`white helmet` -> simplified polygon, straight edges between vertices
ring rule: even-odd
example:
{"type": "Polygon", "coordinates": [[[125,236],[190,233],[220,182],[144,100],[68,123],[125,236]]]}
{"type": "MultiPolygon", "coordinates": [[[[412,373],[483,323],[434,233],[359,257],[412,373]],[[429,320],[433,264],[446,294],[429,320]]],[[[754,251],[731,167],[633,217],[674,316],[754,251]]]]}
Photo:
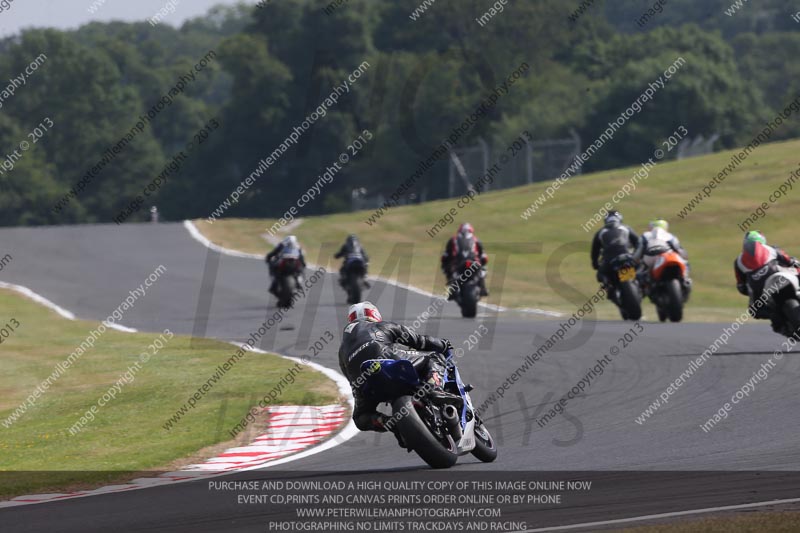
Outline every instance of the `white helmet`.
{"type": "Polygon", "coordinates": [[[382,320],[381,314],[376,306],[370,302],[364,301],[350,306],[348,310],[348,322],[352,323],[359,320],[364,320],[374,322],[381,322],[382,320]]]}
{"type": "Polygon", "coordinates": [[[292,235],[285,237],[282,243],[285,246],[291,248],[299,248],[299,244],[296,237],[293,235],[292,235]]]}

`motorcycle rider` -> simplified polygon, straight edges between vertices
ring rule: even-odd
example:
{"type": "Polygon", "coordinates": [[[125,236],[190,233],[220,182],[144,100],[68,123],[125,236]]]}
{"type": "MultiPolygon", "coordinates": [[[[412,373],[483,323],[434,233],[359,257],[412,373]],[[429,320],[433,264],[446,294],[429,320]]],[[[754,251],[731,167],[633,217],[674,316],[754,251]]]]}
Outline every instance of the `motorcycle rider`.
{"type": "Polygon", "coordinates": [[[479,262],[481,266],[478,282],[480,291],[480,296],[485,297],[489,295],[485,284],[486,268],[488,257],[480,240],[475,234],[473,226],[469,223],[462,223],[455,235],[448,240],[441,258],[441,267],[448,284],[448,300],[453,300],[456,294],[459,263],[461,259],[462,248],[469,250],[468,258],[479,262]]]}
{"type": "Polygon", "coordinates": [[[612,300],[615,298],[614,291],[610,290],[611,285],[608,281],[614,273],[610,266],[613,259],[626,254],[632,254],[639,246],[640,238],[632,228],[622,223],[623,217],[618,211],[612,210],[607,213],[604,227],[597,231],[593,239],[591,250],[591,260],[593,269],[597,271],[597,280],[607,289],[607,293],[612,300]]]}
{"type": "Polygon", "coordinates": [[[296,236],[290,235],[285,238],[271,251],[266,255],[265,260],[269,268],[270,275],[272,280],[269,290],[271,294],[276,295],[277,283],[277,275],[276,268],[281,259],[288,258],[298,259],[304,270],[306,264],[302,248],[299,244],[296,236]]]}
{"type": "MultiPolygon", "coordinates": [[[[346,273],[349,266],[357,261],[363,262],[365,275],[368,267],[369,258],[364,248],[362,247],[358,238],[355,234],[349,234],[345,242],[334,256],[334,258],[345,258],[339,270],[339,285],[344,286],[346,279],[346,273]]],[[[364,284],[368,289],[371,286],[365,278],[364,284]]]]}
{"type": "MultiPolygon", "coordinates": [[[[769,276],[765,275],[758,276],[754,275],[766,267],[800,267],[800,262],[795,258],[788,255],[780,248],[769,246],[765,237],[758,231],[748,231],[744,236],[742,253],[734,260],[734,268],[737,284],[737,290],[743,295],[750,295],[751,310],[758,306],[751,305],[761,296],[765,282],[769,276]]],[[[776,333],[783,334],[785,325],[784,321],[779,310],[771,312],[768,306],[759,306],[755,311],[754,318],[761,319],[769,318],[773,329],[776,333]]]]}
{"type": "Polygon", "coordinates": [[[367,300],[350,306],[348,310],[348,325],[344,328],[339,354],[339,362],[342,372],[350,381],[355,401],[353,419],[358,430],[384,432],[388,430],[386,424],[391,418],[377,411],[377,403],[365,398],[361,391],[361,386],[366,378],[361,368],[362,362],[373,359],[403,359],[392,349],[395,343],[417,350],[428,350],[436,353],[422,355],[412,360],[422,380],[430,386],[428,392],[436,398],[443,399],[452,397],[442,389],[446,366],[443,356],[453,349],[448,340],[415,333],[412,329],[396,323],[383,321],[380,313],[376,306],[367,300]]]}
{"type": "Polygon", "coordinates": [[[674,235],[669,232],[669,225],[667,221],[662,219],[659,219],[649,222],[649,231],[642,233],[639,245],[634,253],[634,257],[637,261],[641,261],[646,271],[653,268],[658,257],[659,256],[671,249],[680,255],[683,259],[687,260],[687,277],[684,281],[687,289],[687,295],[691,285],[691,280],[688,276],[689,267],[688,262],[688,254],[674,235]]]}

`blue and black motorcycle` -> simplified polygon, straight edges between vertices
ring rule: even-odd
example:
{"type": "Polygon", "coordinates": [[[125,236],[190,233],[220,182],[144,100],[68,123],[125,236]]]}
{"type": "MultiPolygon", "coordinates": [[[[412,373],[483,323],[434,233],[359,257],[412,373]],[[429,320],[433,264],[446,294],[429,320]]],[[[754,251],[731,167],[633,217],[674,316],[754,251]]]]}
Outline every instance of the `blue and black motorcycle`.
{"type": "Polygon", "coordinates": [[[407,449],[415,452],[432,468],[448,468],[455,465],[459,456],[471,453],[482,462],[493,462],[497,456],[495,441],[474,409],[469,394],[471,386],[463,384],[454,360],[452,350],[446,357],[446,373],[443,388],[447,395],[446,399],[432,397],[429,393],[427,384],[421,381],[415,364],[407,359],[396,360],[380,359],[364,361],[361,368],[366,379],[361,388],[364,395],[379,403],[388,403],[392,408],[392,415],[388,425],[398,432],[407,449]]]}

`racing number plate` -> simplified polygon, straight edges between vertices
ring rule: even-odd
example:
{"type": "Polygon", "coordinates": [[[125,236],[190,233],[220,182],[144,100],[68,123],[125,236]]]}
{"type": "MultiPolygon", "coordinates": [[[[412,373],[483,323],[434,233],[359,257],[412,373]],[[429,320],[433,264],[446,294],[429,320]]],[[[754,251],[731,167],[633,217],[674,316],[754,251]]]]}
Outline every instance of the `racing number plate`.
{"type": "Polygon", "coordinates": [[[618,277],[620,282],[625,282],[633,280],[636,276],[634,268],[630,267],[624,267],[618,271],[618,277]]]}

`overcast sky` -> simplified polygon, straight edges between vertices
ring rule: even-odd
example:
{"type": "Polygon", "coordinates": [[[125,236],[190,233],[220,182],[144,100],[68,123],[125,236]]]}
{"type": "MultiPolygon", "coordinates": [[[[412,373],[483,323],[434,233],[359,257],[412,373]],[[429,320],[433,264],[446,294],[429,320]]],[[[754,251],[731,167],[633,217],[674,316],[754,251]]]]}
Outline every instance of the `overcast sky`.
{"type": "MultiPolygon", "coordinates": [[[[108,21],[112,20],[139,21],[148,19],[160,11],[170,1],[175,5],[175,12],[165,17],[162,22],[179,27],[185,20],[204,14],[212,7],[220,4],[231,5],[236,4],[238,0],[9,0],[10,6],[0,13],[0,37],[5,37],[19,32],[22,28],[35,27],[55,27],[61,29],[73,29],[91,21],[108,21]],[[102,4],[92,15],[88,9],[93,3],[102,4]]],[[[258,0],[244,0],[250,4],[255,4],[258,0]]]]}

